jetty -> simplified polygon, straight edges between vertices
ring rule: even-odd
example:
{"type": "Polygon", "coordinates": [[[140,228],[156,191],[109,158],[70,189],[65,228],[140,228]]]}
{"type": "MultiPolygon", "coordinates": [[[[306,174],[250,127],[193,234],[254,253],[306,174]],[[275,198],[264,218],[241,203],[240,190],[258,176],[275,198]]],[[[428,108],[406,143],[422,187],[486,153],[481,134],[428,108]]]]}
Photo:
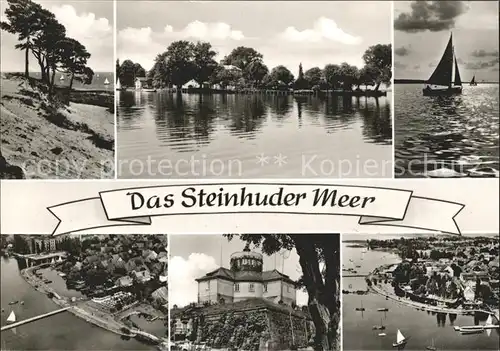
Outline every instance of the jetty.
{"type": "Polygon", "coordinates": [[[72,307],[65,307],[60,309],[43,314],[33,317],[17,322],[7,325],[1,327],[0,331],[3,331],[15,328],[20,326],[26,324],[55,315],[63,312],[66,311],[72,307]]]}

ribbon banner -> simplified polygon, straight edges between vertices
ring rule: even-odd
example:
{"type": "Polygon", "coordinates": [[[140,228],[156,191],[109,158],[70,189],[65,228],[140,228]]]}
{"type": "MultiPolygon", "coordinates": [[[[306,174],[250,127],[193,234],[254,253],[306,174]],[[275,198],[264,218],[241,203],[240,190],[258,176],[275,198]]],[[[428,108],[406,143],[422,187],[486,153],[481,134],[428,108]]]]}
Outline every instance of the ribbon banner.
{"type": "Polygon", "coordinates": [[[58,235],[104,227],[130,225],[151,225],[151,217],[158,216],[220,214],[278,214],[353,216],[359,217],[359,225],[381,225],[422,229],[460,235],[460,231],[455,220],[456,215],[463,209],[464,205],[443,200],[413,196],[413,191],[399,189],[343,185],[250,183],[249,183],[224,183],[220,184],[207,184],[160,186],[119,189],[100,192],[98,197],[69,202],[47,208],[60,221],[52,235],[58,235]]]}

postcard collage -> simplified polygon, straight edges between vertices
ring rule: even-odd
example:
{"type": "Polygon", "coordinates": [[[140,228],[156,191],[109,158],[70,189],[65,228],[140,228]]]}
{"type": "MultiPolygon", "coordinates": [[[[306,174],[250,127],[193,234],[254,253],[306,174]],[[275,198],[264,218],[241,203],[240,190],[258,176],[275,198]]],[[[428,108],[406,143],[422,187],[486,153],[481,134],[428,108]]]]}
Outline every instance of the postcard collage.
{"type": "Polygon", "coordinates": [[[0,282],[1,292],[0,343],[2,351],[47,350],[159,350],[185,351],[500,350],[499,126],[499,1],[281,1],[1,0],[0,126],[0,282]]]}

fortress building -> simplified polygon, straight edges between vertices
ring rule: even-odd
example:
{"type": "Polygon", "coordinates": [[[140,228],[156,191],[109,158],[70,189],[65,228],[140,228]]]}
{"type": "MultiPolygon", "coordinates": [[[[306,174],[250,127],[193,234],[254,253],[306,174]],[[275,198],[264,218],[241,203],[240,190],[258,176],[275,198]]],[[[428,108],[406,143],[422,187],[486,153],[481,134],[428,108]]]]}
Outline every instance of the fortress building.
{"type": "Polygon", "coordinates": [[[296,284],[289,277],[275,269],[270,271],[263,271],[263,255],[245,250],[242,252],[233,253],[230,258],[230,269],[221,267],[197,279],[198,285],[198,303],[230,303],[237,302],[249,299],[260,298],[272,301],[275,303],[281,302],[287,305],[296,304],[296,284]]]}

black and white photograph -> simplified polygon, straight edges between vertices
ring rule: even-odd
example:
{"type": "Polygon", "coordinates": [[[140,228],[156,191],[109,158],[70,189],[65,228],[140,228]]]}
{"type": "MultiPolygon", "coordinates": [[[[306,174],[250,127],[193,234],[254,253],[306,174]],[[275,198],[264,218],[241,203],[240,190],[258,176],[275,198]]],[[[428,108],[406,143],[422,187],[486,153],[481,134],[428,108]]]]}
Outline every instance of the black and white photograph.
{"type": "Polygon", "coordinates": [[[1,122],[0,179],[91,179],[114,178],[114,118],[114,17],[112,0],[95,1],[85,0],[1,0],[0,4],[1,26],[1,122]]]}
{"type": "Polygon", "coordinates": [[[1,243],[1,350],[168,350],[168,235],[106,235],[74,234],[62,236],[36,235],[0,235],[1,243]]]}
{"type": "Polygon", "coordinates": [[[343,350],[349,350],[465,350],[498,350],[499,340],[499,277],[499,248],[500,238],[498,232],[494,234],[454,235],[435,234],[423,235],[369,235],[355,234],[342,236],[343,350]]]}
{"type": "Polygon", "coordinates": [[[294,178],[391,178],[393,173],[391,100],[392,56],[391,2],[358,1],[296,1],[286,2],[264,1],[157,1],[151,2],[117,1],[117,14],[117,177],[130,179],[177,178],[294,178]]]}
{"type": "Polygon", "coordinates": [[[224,235],[171,235],[169,274],[170,330],[171,350],[341,350],[340,282],[340,234],[228,234],[224,235]]]}
{"type": "Polygon", "coordinates": [[[474,178],[499,177],[499,16],[499,5],[497,1],[394,1],[394,28],[394,91],[395,177],[400,178],[474,178]]]}

